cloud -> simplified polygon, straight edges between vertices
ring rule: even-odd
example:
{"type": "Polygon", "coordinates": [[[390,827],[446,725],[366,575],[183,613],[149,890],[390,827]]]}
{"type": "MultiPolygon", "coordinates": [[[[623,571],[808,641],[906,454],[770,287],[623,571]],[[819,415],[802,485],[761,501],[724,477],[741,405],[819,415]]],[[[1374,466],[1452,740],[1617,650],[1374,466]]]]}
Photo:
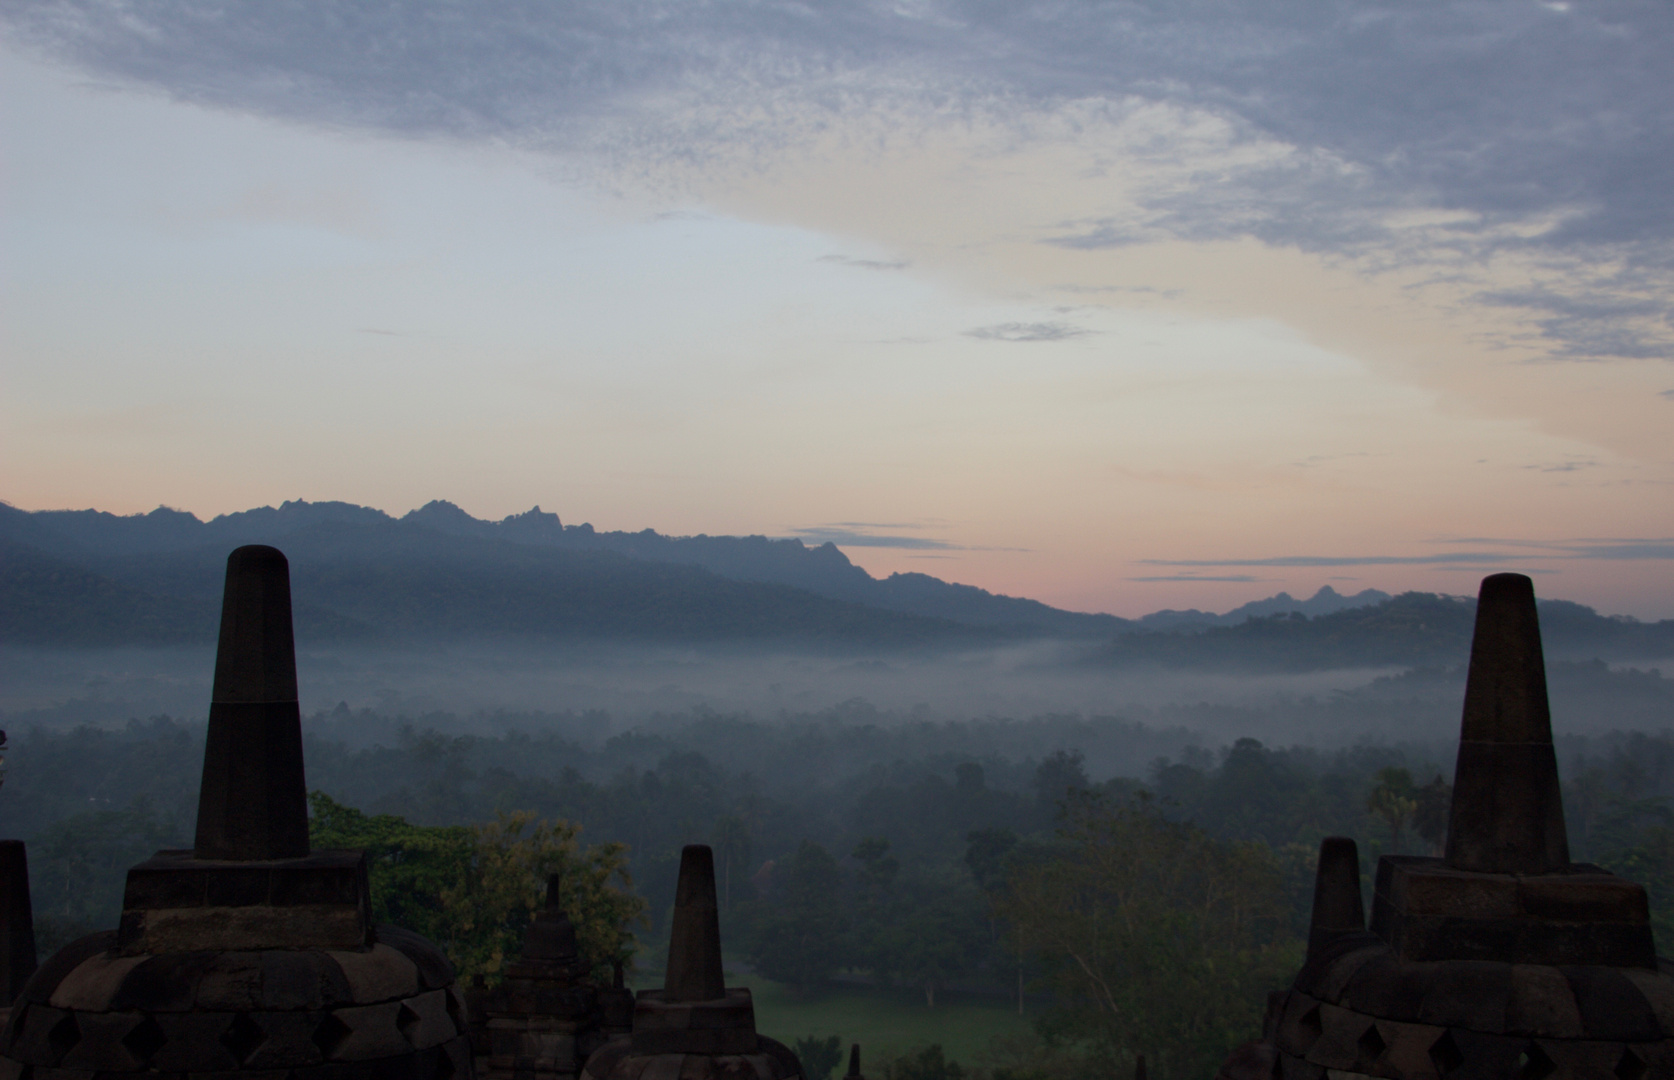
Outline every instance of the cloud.
{"type": "Polygon", "coordinates": [[[1047,322],[1027,323],[1012,322],[964,331],[965,336],[981,339],[1014,342],[1039,342],[1064,340],[1088,334],[1092,331],[1059,322],[1047,322]]]}
{"type": "MultiPolygon", "coordinates": [[[[927,551],[950,551],[965,550],[961,545],[937,539],[894,534],[882,534],[869,531],[873,526],[851,523],[847,525],[829,525],[792,529],[792,534],[806,543],[817,546],[828,542],[840,547],[870,547],[927,551]]],[[[898,528],[910,528],[913,526],[882,526],[898,528]]]]}
{"type": "Polygon", "coordinates": [[[1233,558],[1221,560],[1185,560],[1147,559],[1137,560],[1143,565],[1216,568],[1223,567],[1285,567],[1289,568],[1393,565],[1434,565],[1463,563],[1478,564],[1501,564],[1535,556],[1511,556],[1501,553],[1479,552],[1456,552],[1444,554],[1407,556],[1282,556],[1262,558],[1233,558]]]}
{"type": "Polygon", "coordinates": [[[1129,577],[1128,581],[1149,583],[1162,582],[1199,582],[1222,583],[1248,583],[1266,580],[1250,575],[1232,575],[1210,576],[1188,575],[1160,575],[1153,576],[1129,577]]]}
{"type": "Polygon", "coordinates": [[[1535,561],[1590,560],[1637,561],[1674,559],[1674,538],[1584,538],[1545,542],[1538,542],[1476,538],[1477,542],[1524,549],[1515,553],[1474,550],[1403,556],[1332,556],[1308,555],[1200,560],[1138,559],[1141,565],[1188,568],[1265,567],[1325,567],[1415,565],[1447,566],[1516,565],[1523,566],[1535,561]]]}
{"type": "Polygon", "coordinates": [[[910,266],[909,262],[900,260],[886,261],[859,259],[839,254],[833,254],[820,257],[817,261],[835,263],[862,269],[875,270],[903,270],[910,266]]]}
{"type": "Polygon", "coordinates": [[[1480,302],[1521,310],[1559,358],[1674,356],[1674,201],[1665,196],[1674,150],[1674,4],[1540,4],[1517,0],[1284,4],[1247,0],[1202,4],[1061,4],[1056,0],[803,3],[790,0],[520,0],[470,7],[409,0],[227,5],[219,0],[0,0],[8,39],[75,64],[103,80],[155,87],[180,99],[336,128],[485,141],[598,158],[630,174],[782,152],[831,130],[833,118],[863,117],[907,138],[928,126],[991,119],[1017,139],[1082,144],[1094,129],[1120,134],[1109,155],[1146,178],[1125,212],[1047,229],[1042,242],[1086,249],[1154,239],[1253,239],[1357,260],[1367,269],[1414,264],[1477,280],[1496,259],[1520,260],[1528,287],[1483,291],[1480,302]]]}

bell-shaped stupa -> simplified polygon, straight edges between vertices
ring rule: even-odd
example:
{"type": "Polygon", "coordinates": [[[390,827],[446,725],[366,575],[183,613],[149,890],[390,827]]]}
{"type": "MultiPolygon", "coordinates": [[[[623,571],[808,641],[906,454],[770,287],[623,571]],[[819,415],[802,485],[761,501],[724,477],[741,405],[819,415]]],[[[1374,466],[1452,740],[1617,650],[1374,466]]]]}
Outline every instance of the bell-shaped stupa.
{"type": "Polygon", "coordinates": [[[1378,865],[1369,930],[1363,927],[1357,854],[1351,841],[1333,837],[1321,846],[1307,959],[1291,990],[1270,1011],[1267,1039],[1277,1052],[1273,1075],[1304,1080],[1368,1077],[1461,1080],[1481,1078],[1640,1080],[1674,1077],[1674,977],[1663,970],[1654,952],[1645,890],[1596,866],[1569,862],[1532,582],[1522,575],[1498,574],[1483,580],[1478,603],[1446,853],[1442,858],[1383,856],[1378,865]]]}
{"type": "Polygon", "coordinates": [[[366,857],[361,851],[311,851],[309,844],[287,560],[273,547],[238,548],[229,558],[194,850],[163,852],[129,869],[119,929],[79,939],[46,961],[22,989],[0,1040],[0,1080],[55,1077],[112,1080],[208,1075],[276,1080],[469,1080],[473,1066],[451,965],[436,947],[414,933],[371,923],[366,857]]]}
{"type": "Polygon", "coordinates": [[[593,964],[579,952],[575,928],[561,905],[561,875],[549,876],[545,907],[531,919],[521,956],[507,967],[500,985],[475,992],[474,1008],[481,1016],[487,1054],[477,1061],[480,1080],[574,1080],[589,1055],[628,1026],[625,1016],[612,1028],[607,1011],[625,991],[601,991],[589,978],[593,964]]]}
{"type": "Polygon", "coordinates": [[[610,1041],[587,1060],[582,1080],[638,1080],[641,1076],[676,1077],[682,1080],[802,1080],[801,1063],[787,1046],[757,1033],[750,989],[724,986],[712,850],[706,845],[690,845],[683,849],[676,894],[664,989],[640,991],[635,1002],[631,1035],[610,1041]]]}

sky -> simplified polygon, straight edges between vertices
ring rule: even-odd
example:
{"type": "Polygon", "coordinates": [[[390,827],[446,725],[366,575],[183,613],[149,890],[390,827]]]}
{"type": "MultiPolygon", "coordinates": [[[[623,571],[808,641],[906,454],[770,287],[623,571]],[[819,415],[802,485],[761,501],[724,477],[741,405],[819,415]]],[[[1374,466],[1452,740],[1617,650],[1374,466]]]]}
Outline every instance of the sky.
{"type": "Polygon", "coordinates": [[[1283,590],[1471,592],[1486,572],[1530,572],[1540,593],[1643,618],[1674,617],[1674,6],[1664,3],[1174,0],[1149,4],[966,0],[270,3],[0,0],[0,498],[23,509],[178,507],[206,517],[292,499],[346,500],[399,514],[440,497],[488,519],[542,506],[572,525],[831,540],[875,575],[911,570],[1078,610],[1224,609],[1283,590]]]}

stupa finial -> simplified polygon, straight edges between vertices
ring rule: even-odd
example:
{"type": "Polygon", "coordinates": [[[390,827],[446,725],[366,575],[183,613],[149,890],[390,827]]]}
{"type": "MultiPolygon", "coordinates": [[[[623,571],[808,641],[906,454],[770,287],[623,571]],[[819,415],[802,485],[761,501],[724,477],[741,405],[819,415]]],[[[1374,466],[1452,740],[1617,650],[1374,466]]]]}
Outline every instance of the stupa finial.
{"type": "Polygon", "coordinates": [[[664,994],[667,1002],[711,1001],[725,997],[712,849],[707,845],[689,845],[683,848],[673,913],[664,994]]]}
{"type": "Polygon", "coordinates": [[[1558,871],[1570,863],[1552,733],[1539,626],[1532,580],[1521,574],[1501,573],[1483,579],[1479,595],[1464,704],[1461,734],[1445,860],[1454,869],[1487,872],[1535,874],[1558,871]]]}
{"type": "Polygon", "coordinates": [[[1344,837],[1327,837],[1321,842],[1316,871],[1316,877],[1307,953],[1311,957],[1333,938],[1345,933],[1365,930],[1366,926],[1362,897],[1357,846],[1353,839],[1344,837]]]}
{"type": "Polygon", "coordinates": [[[288,567],[286,557],[275,548],[255,545],[237,548],[228,557],[220,633],[206,743],[195,845],[196,858],[245,861],[299,858],[309,854],[308,825],[288,567]]]}

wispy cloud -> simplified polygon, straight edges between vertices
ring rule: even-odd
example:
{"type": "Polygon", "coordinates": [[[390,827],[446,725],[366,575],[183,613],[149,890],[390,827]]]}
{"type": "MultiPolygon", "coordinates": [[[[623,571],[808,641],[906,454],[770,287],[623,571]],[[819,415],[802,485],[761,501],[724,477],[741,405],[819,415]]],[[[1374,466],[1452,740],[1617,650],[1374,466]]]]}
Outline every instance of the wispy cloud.
{"type": "Polygon", "coordinates": [[[899,534],[872,532],[872,526],[850,523],[791,529],[793,535],[812,545],[831,543],[839,547],[868,547],[928,551],[949,551],[964,550],[963,546],[939,539],[899,534]]]}
{"type": "Polygon", "coordinates": [[[1218,583],[1248,583],[1266,580],[1250,575],[1186,575],[1163,575],[1130,577],[1126,579],[1135,582],[1195,582],[1218,583]]]}
{"type": "Polygon", "coordinates": [[[1193,560],[1139,559],[1140,565],[1215,568],[1238,567],[1285,567],[1289,568],[1406,565],[1439,566],[1526,565],[1530,563],[1570,560],[1608,560],[1619,561],[1674,560],[1674,538],[1587,538],[1538,542],[1477,538],[1478,541],[1521,550],[1509,551],[1459,550],[1415,555],[1301,555],[1252,558],[1202,559],[1193,560]]]}
{"type": "Polygon", "coordinates": [[[1012,322],[973,329],[964,332],[966,336],[980,339],[1013,342],[1042,342],[1059,341],[1086,335],[1092,331],[1059,322],[1037,322],[1031,323],[1012,322]]]}
{"type": "Polygon", "coordinates": [[[114,6],[107,0],[5,0],[0,9],[10,40],[77,65],[104,81],[155,86],[182,100],[336,128],[491,142],[609,161],[623,173],[777,154],[828,133],[835,116],[871,117],[906,135],[939,124],[987,117],[1025,141],[1083,141],[1089,128],[1123,130],[1122,161],[1146,176],[1124,212],[1042,227],[1042,242],[1084,250],[1154,239],[1248,239],[1358,260],[1364,267],[1420,266],[1468,279],[1502,255],[1533,268],[1524,287],[1484,284],[1477,301],[1521,310],[1559,358],[1674,356],[1674,201],[1665,197],[1674,139],[1674,4],[1555,4],[1497,0],[1301,5],[1239,0],[1210,4],[1066,4],[1045,0],[833,4],[592,0],[460,7],[409,0],[227,5],[219,0],[175,0],[114,6]]]}
{"type": "Polygon", "coordinates": [[[868,270],[881,270],[885,271],[906,269],[910,266],[909,262],[901,260],[888,261],[861,259],[839,254],[831,254],[820,257],[817,261],[832,263],[868,270]]]}

